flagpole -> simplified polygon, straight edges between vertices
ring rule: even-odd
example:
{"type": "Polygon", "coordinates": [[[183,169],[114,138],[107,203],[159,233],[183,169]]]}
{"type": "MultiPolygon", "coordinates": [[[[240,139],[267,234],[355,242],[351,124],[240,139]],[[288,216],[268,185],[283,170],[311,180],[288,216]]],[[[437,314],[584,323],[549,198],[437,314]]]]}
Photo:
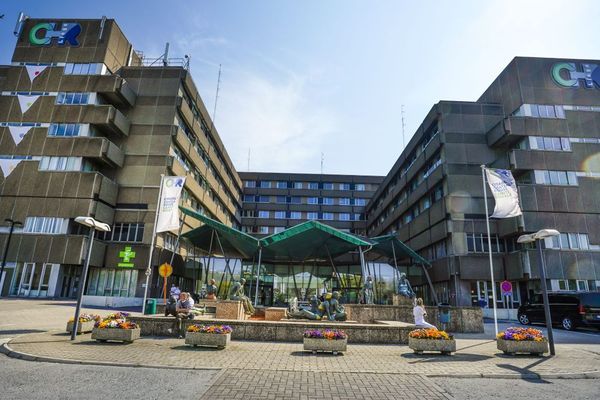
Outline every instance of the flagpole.
{"type": "Polygon", "coordinates": [[[142,314],[146,313],[145,312],[146,303],[148,290],[149,280],[152,272],[151,267],[153,253],[154,249],[156,233],[156,229],[158,217],[160,210],[162,195],[164,176],[166,175],[161,174],[160,184],[155,216],[149,253],[147,268],[145,273],[146,275],[146,281],[145,286],[143,303],[142,314]]]}
{"type": "Polygon", "coordinates": [[[488,246],[490,271],[491,279],[493,303],[494,326],[495,330],[495,337],[497,337],[498,333],[497,308],[496,303],[496,294],[492,254],[491,239],[488,207],[486,182],[485,171],[486,170],[485,165],[481,165],[484,197],[487,232],[488,246]]]}

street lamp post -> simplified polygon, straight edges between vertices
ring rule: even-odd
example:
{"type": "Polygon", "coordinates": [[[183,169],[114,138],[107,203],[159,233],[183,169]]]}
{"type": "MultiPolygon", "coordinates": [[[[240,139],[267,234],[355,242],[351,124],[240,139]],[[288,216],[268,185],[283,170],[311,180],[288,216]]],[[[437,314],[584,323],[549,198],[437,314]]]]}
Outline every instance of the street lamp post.
{"type": "Polygon", "coordinates": [[[555,356],[555,349],[553,335],[552,323],[547,288],[545,268],[545,263],[541,247],[541,240],[551,237],[560,235],[559,231],[552,229],[543,229],[535,233],[520,236],[517,241],[519,243],[531,243],[537,241],[536,245],[537,249],[541,283],[544,306],[544,310],[550,350],[550,355],[555,356]]]}
{"type": "Polygon", "coordinates": [[[105,232],[109,232],[111,230],[109,225],[98,221],[91,217],[81,216],[75,219],[75,222],[85,226],[89,227],[88,248],[88,253],[84,265],[81,283],[78,291],[78,295],[74,318],[73,327],[71,334],[71,340],[75,340],[78,328],[80,312],[83,294],[85,287],[89,266],[93,243],[94,234],[96,230],[105,232]]]}
{"type": "Polygon", "coordinates": [[[4,285],[4,281],[2,279],[3,276],[10,243],[14,229],[15,225],[22,226],[22,222],[16,221],[8,218],[4,220],[10,224],[8,237],[5,246],[3,253],[2,262],[0,269],[0,281],[2,284],[0,287],[0,298],[2,295],[2,290],[4,285]]]}

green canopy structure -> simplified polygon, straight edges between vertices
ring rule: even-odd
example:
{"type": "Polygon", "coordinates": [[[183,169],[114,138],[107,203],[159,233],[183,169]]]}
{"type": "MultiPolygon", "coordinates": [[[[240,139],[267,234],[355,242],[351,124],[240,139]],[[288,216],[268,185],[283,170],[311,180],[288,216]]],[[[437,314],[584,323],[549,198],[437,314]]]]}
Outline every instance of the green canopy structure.
{"type": "Polygon", "coordinates": [[[393,234],[376,237],[368,239],[374,244],[371,251],[380,255],[397,260],[407,257],[413,259],[415,263],[430,266],[430,262],[417,253],[401,241],[399,240],[397,236],[393,234]]]}
{"type": "Polygon", "coordinates": [[[252,259],[259,247],[259,240],[245,233],[230,227],[192,210],[182,207],[179,208],[184,214],[192,217],[202,222],[204,225],[181,235],[195,245],[201,248],[208,248],[208,252],[212,252],[211,248],[218,249],[224,253],[223,256],[245,259],[252,259]]]}
{"type": "Polygon", "coordinates": [[[274,262],[300,262],[316,260],[330,260],[338,256],[357,249],[362,246],[366,248],[372,246],[369,242],[316,221],[307,221],[283,231],[264,238],[260,240],[263,260],[274,262]]]}

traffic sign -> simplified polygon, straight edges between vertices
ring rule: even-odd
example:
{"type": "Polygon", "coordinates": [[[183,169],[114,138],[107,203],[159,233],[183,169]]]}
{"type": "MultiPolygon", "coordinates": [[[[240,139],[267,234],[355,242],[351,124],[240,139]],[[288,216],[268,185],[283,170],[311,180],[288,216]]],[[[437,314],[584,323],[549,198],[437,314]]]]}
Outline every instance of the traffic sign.
{"type": "Polygon", "coordinates": [[[163,264],[159,266],[158,271],[159,271],[159,275],[165,278],[169,277],[172,274],[173,270],[173,269],[171,265],[167,263],[163,263],[163,264]]]}
{"type": "Polygon", "coordinates": [[[510,281],[504,280],[506,281],[501,282],[500,287],[501,287],[502,295],[512,295],[512,291],[513,291],[512,285],[510,281]]]}

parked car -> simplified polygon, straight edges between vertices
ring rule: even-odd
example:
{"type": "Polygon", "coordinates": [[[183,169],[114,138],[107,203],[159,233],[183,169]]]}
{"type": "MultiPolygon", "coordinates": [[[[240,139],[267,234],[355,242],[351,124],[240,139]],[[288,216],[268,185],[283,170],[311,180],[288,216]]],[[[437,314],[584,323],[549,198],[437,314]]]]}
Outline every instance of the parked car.
{"type": "MultiPolygon", "coordinates": [[[[549,299],[551,318],[553,324],[561,325],[565,330],[572,330],[578,327],[593,326],[600,329],[600,292],[550,292],[548,295],[549,299]]],[[[545,323],[545,316],[543,302],[543,298],[541,294],[537,294],[525,304],[520,306],[518,310],[518,319],[521,324],[526,325],[533,323],[545,323]]]]}

